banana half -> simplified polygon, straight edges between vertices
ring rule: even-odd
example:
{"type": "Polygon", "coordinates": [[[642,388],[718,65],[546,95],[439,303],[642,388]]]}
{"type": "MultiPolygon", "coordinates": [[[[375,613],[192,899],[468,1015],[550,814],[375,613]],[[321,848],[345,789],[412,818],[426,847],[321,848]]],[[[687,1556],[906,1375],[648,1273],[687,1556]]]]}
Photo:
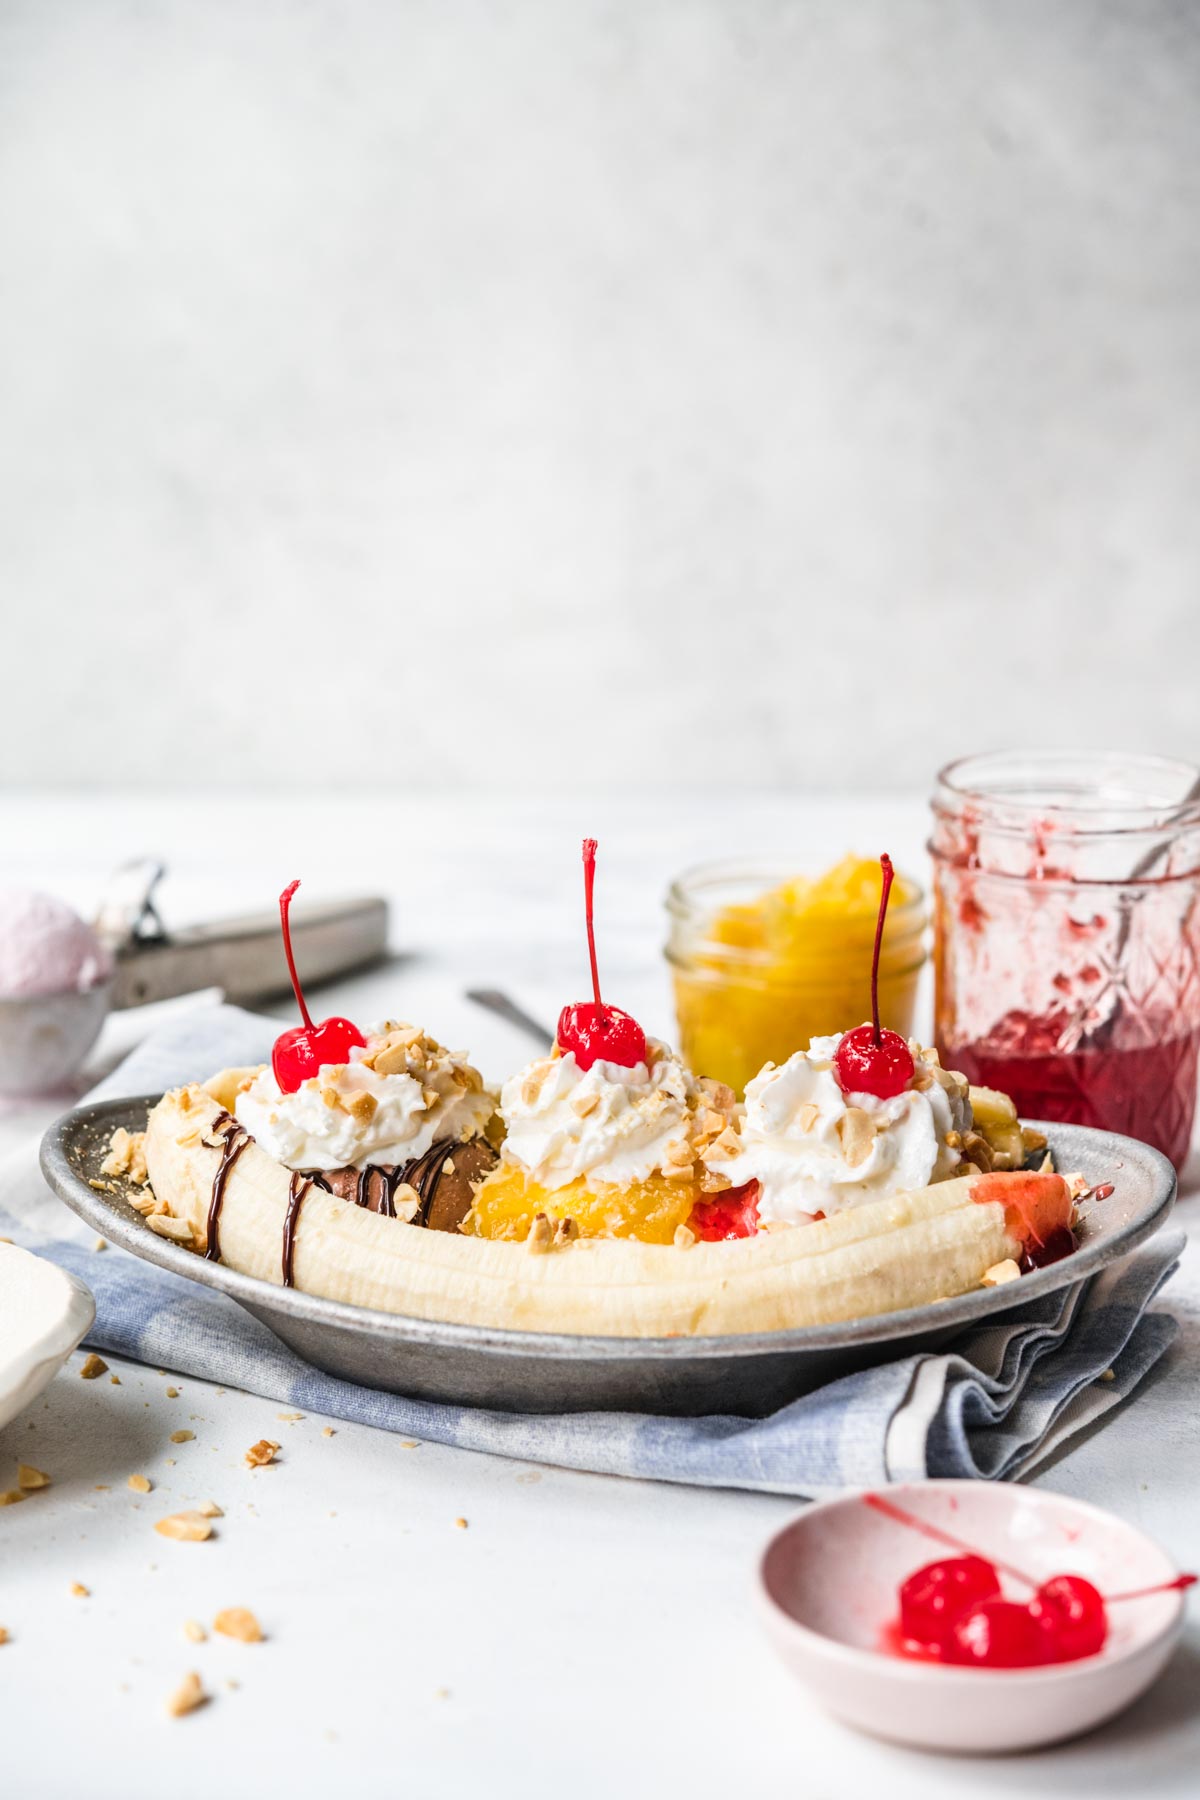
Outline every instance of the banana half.
{"type": "Polygon", "coordinates": [[[309,1294],[422,1319],[543,1332],[636,1338],[746,1333],[827,1324],[923,1305],[977,1288],[988,1270],[1071,1223],[1071,1192],[1060,1176],[998,1173],[953,1179],[854,1208],[811,1226],[687,1248],[581,1238],[535,1250],[531,1245],[427,1230],[367,1212],[297,1178],[250,1139],[229,1162],[224,1076],[205,1087],[191,1086],[167,1093],[150,1114],[144,1147],[148,1174],[158,1204],[166,1209],[155,1228],[242,1273],[283,1285],[286,1239],[294,1286],[309,1294]],[[225,1162],[214,1233],[211,1224],[215,1181],[225,1162]]]}

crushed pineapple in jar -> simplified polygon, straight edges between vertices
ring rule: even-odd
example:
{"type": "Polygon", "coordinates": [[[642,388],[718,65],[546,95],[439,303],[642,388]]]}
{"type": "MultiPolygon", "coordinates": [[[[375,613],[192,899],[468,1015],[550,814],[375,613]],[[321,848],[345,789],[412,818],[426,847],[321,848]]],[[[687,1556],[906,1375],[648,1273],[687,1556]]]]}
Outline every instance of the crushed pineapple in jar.
{"type": "MultiPolygon", "coordinates": [[[[672,968],[681,1053],[693,1071],[727,1082],[740,1094],[767,1061],[781,1062],[812,1038],[844,1031],[870,1017],[871,954],[880,894],[880,863],[850,855],[815,879],[762,865],[720,864],[693,870],[673,884],[667,902],[673,925],[666,955],[672,968]]],[[[900,875],[896,882],[884,935],[880,967],[880,1022],[906,1035],[910,1032],[918,976],[925,957],[923,896],[917,884],[900,875]]]]}

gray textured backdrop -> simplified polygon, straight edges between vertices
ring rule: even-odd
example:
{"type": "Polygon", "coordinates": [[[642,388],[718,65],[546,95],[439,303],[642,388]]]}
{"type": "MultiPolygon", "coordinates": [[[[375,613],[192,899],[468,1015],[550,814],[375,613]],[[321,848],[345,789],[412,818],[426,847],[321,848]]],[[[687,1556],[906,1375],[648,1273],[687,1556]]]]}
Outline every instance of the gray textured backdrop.
{"type": "Polygon", "coordinates": [[[640,782],[719,787],[920,784],[944,754],[1024,737],[1200,751],[1193,696],[1200,639],[1200,7],[1182,4],[812,0],[5,0],[0,10],[0,573],[4,611],[0,778],[7,782],[551,787],[640,782]]]}

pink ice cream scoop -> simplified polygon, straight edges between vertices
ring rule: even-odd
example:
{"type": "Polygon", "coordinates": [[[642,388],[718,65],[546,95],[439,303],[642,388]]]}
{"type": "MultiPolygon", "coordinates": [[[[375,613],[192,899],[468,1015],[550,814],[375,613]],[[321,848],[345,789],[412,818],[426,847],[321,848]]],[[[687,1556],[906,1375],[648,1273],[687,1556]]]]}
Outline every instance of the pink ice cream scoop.
{"type": "Polygon", "coordinates": [[[26,890],[0,890],[0,1092],[31,1093],[54,1087],[80,1065],[96,1038],[108,1010],[113,972],[113,956],[95,933],[69,906],[51,896],[26,890]]]}
{"type": "Polygon", "coordinates": [[[67,905],[53,896],[28,890],[0,889],[0,998],[87,991],[112,975],[112,956],[92,928],[67,905]]]}

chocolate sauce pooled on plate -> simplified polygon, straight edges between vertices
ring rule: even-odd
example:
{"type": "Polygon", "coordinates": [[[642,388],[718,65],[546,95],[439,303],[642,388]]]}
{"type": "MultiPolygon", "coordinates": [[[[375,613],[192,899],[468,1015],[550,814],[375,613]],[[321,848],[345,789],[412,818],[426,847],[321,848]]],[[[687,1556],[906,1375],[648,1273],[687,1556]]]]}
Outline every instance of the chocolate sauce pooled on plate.
{"type": "Polygon", "coordinates": [[[228,1177],[243,1150],[253,1141],[249,1133],[223,1108],[213,1121],[209,1129],[219,1139],[219,1143],[205,1143],[210,1148],[221,1148],[222,1155],[213,1179],[207,1226],[206,1260],[220,1261],[219,1223],[228,1177]]]}

